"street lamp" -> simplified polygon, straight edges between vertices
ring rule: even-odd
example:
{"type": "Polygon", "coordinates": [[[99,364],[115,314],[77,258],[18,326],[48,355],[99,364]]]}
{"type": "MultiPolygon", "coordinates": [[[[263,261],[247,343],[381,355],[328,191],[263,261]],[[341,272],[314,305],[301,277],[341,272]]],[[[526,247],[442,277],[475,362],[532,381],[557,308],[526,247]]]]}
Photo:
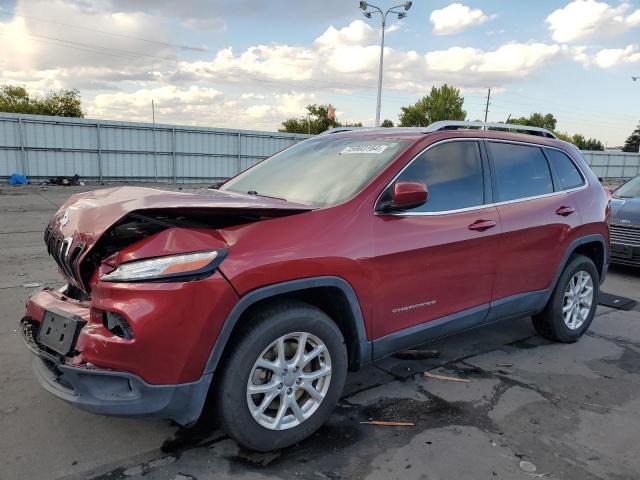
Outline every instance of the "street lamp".
{"type": "Polygon", "coordinates": [[[384,42],[386,22],[388,13],[392,13],[397,14],[397,18],[400,19],[407,17],[406,11],[410,9],[412,5],[412,1],[407,1],[402,4],[390,8],[384,13],[380,8],[365,1],[359,1],[359,7],[364,11],[363,15],[367,18],[372,18],[372,14],[381,14],[381,28],[382,32],[381,37],[381,44],[377,92],[377,101],[376,112],[375,127],[380,127],[381,97],[383,70],[384,42]],[[403,8],[405,11],[398,11],[397,8],[403,8]]]}

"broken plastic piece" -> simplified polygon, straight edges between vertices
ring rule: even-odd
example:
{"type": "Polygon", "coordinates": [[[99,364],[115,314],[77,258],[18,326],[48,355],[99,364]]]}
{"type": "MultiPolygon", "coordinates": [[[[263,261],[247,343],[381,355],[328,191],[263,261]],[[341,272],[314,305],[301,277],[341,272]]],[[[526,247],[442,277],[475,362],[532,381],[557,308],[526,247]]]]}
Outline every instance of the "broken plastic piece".
{"type": "Polygon", "coordinates": [[[381,426],[413,426],[416,424],[412,422],[406,422],[386,421],[382,421],[372,420],[370,421],[363,421],[359,423],[364,424],[365,424],[381,426]]]}
{"type": "Polygon", "coordinates": [[[429,378],[441,380],[460,382],[466,383],[470,383],[470,380],[466,379],[459,378],[447,376],[442,375],[432,374],[428,372],[424,372],[424,376],[429,378]]]}

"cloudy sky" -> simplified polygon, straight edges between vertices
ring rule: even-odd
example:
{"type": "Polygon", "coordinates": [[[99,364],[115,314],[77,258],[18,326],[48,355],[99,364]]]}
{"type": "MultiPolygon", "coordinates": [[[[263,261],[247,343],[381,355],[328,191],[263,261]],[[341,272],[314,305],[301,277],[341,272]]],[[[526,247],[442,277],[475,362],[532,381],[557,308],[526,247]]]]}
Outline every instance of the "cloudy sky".
{"type": "MultiPolygon", "coordinates": [[[[378,18],[366,19],[352,0],[28,0],[0,0],[0,84],[19,84],[40,92],[61,88],[79,88],[89,117],[143,121],[151,121],[151,98],[156,102],[156,122],[275,130],[284,118],[301,115],[307,103],[333,103],[341,121],[361,121],[366,125],[373,124],[380,28],[378,18]]],[[[559,1],[460,0],[460,3],[440,0],[415,0],[405,20],[391,19],[387,32],[382,117],[397,121],[400,107],[414,102],[434,85],[448,83],[462,89],[469,119],[482,119],[487,87],[493,88],[489,119],[494,122],[539,111],[555,113],[561,130],[600,138],[611,146],[620,145],[640,119],[640,81],[632,82],[631,76],[640,76],[640,1],[591,0],[559,1]]],[[[396,2],[377,0],[379,7],[392,7],[396,2]]]]}

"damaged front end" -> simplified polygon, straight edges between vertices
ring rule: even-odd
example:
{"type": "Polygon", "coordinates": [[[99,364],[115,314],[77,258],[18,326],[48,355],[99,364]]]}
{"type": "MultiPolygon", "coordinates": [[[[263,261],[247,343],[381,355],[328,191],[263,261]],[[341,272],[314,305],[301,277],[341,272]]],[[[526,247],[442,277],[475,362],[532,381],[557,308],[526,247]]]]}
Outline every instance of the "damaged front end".
{"type": "Polygon", "coordinates": [[[36,375],[45,389],[83,409],[106,414],[160,415],[185,424],[197,419],[212,376],[202,372],[225,318],[238,300],[237,294],[217,268],[231,249],[220,230],[232,231],[236,226],[304,212],[312,208],[280,200],[219,192],[195,195],[131,187],[123,187],[75,195],[55,215],[45,231],[45,245],[67,281],[67,286],[60,290],[46,289],[31,296],[21,323],[25,341],[33,352],[36,375]]]}
{"type": "MultiPolygon", "coordinates": [[[[120,187],[74,195],[55,215],[45,231],[45,242],[48,251],[58,265],[61,272],[69,282],[69,294],[74,298],[81,298],[90,294],[93,275],[103,262],[114,254],[135,243],[169,229],[195,230],[209,232],[215,244],[219,244],[214,234],[216,230],[311,210],[311,206],[287,202],[283,200],[215,191],[197,195],[134,187],[120,187]]],[[[159,252],[154,255],[181,253],[172,244],[169,252],[159,252]]],[[[184,248],[195,247],[186,242],[184,248]]]]}

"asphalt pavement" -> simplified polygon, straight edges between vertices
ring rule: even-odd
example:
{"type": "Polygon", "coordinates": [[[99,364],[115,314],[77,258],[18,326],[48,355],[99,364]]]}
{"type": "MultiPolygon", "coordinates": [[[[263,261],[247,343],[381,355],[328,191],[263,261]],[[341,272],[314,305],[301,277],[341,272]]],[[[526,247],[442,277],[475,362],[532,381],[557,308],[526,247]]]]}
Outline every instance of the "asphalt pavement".
{"type": "MultiPolygon", "coordinates": [[[[4,259],[0,267],[0,479],[167,479],[172,480],[228,478],[247,479],[291,478],[296,479],[494,479],[638,479],[640,473],[640,308],[626,312],[600,306],[590,331],[575,345],[553,344],[536,335],[528,318],[500,323],[429,344],[423,348],[440,352],[437,358],[406,360],[390,357],[350,375],[344,396],[328,423],[311,438],[292,448],[262,455],[244,451],[216,428],[214,411],[193,428],[180,428],[165,421],[104,417],[82,412],[51,396],[38,385],[30,366],[31,355],[23,344],[17,325],[30,292],[61,284],[60,276],[45,251],[42,235],[50,216],[71,193],[93,187],[0,187],[0,192],[0,243],[4,259]],[[370,425],[371,420],[406,422],[414,425],[399,427],[370,425]],[[462,381],[425,377],[425,372],[462,381]]],[[[640,270],[613,267],[602,290],[640,300],[640,270]]]]}

